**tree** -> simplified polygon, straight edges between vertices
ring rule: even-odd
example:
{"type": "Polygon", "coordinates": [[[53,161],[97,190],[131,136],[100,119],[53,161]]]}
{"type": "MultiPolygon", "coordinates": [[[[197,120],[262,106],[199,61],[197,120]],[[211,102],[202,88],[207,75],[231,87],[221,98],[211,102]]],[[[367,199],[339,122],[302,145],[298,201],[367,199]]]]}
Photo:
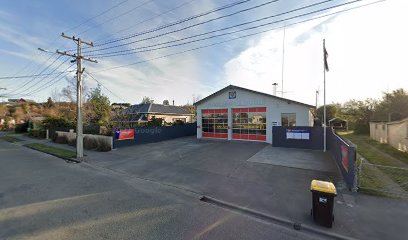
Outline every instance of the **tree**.
{"type": "Polygon", "coordinates": [[[382,101],[379,104],[375,112],[374,117],[375,120],[390,121],[400,120],[404,118],[408,117],[408,93],[403,89],[398,89],[390,93],[384,93],[382,101]]]}
{"type": "Polygon", "coordinates": [[[193,104],[194,104],[202,99],[202,98],[201,94],[196,94],[198,95],[193,94],[192,96],[192,100],[193,104]]]}
{"type": "Polygon", "coordinates": [[[150,126],[163,126],[164,123],[163,118],[157,118],[154,116],[153,115],[149,121],[148,121],[147,125],[150,126]]]}
{"type": "Polygon", "coordinates": [[[44,104],[46,108],[52,108],[54,105],[54,103],[51,97],[48,97],[47,102],[44,104]]]}
{"type": "Polygon", "coordinates": [[[91,90],[88,95],[88,104],[93,113],[90,120],[93,123],[95,123],[100,126],[107,126],[109,122],[110,112],[111,107],[110,106],[110,102],[108,97],[101,92],[101,86],[98,84],[96,88],[91,89],[91,90]]]}
{"type": "MultiPolygon", "coordinates": [[[[337,103],[332,103],[334,104],[330,104],[326,105],[326,122],[328,125],[328,121],[333,118],[337,117],[341,110],[341,104],[337,103]]],[[[317,109],[316,116],[317,117],[323,122],[324,116],[324,107],[322,106],[317,109]]]]}
{"type": "MultiPolygon", "coordinates": [[[[76,102],[77,94],[77,82],[76,77],[72,78],[66,78],[68,85],[61,90],[61,96],[62,96],[64,100],[66,100],[70,102],[76,102]]],[[[83,82],[82,91],[83,102],[85,102],[86,97],[88,92],[88,88],[83,78],[82,84],[83,82]]]]}
{"type": "Polygon", "coordinates": [[[342,119],[347,120],[349,125],[349,128],[354,129],[354,132],[360,134],[369,134],[369,123],[372,118],[374,112],[379,101],[372,99],[367,99],[365,100],[351,100],[343,104],[343,108],[341,110],[340,114],[337,116],[342,119]]]}
{"type": "Polygon", "coordinates": [[[169,105],[169,101],[168,100],[164,100],[163,103],[163,105],[169,105]]]}
{"type": "Polygon", "coordinates": [[[152,103],[155,101],[150,98],[151,97],[144,96],[142,100],[141,104],[152,103]]]}

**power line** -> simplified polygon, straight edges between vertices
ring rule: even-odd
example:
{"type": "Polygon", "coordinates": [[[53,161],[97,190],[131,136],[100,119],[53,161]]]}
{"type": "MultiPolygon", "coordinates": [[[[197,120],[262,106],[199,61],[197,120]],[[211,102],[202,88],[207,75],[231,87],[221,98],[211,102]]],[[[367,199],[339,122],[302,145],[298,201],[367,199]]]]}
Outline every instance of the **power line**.
{"type": "MultiPolygon", "coordinates": [[[[46,79],[47,79],[48,76],[45,77],[40,80],[41,81],[35,82],[30,86],[26,87],[26,89],[21,89],[16,93],[12,95],[18,95],[36,86],[42,82],[46,79]]],[[[68,59],[67,59],[62,62],[55,68],[53,70],[51,73],[53,73],[57,70],[64,64],[68,61],[70,60],[68,59]]],[[[66,71],[66,70],[61,73],[61,74],[66,71]]]]}
{"type": "MultiPolygon", "coordinates": [[[[22,88],[26,87],[29,83],[34,81],[38,77],[34,77],[30,80],[29,80],[22,85],[17,89],[13,90],[7,94],[10,94],[20,90],[22,88]]],[[[58,56],[54,61],[41,71],[38,75],[40,75],[44,72],[56,62],[61,56],[58,56]]],[[[52,55],[51,57],[48,59],[51,59],[52,55]]],[[[53,73],[52,71],[51,73],[53,73]]]]}
{"type": "Polygon", "coordinates": [[[77,34],[79,35],[89,31],[90,30],[100,26],[106,23],[117,19],[127,14],[128,14],[133,11],[149,3],[155,1],[153,0],[148,0],[139,5],[119,15],[112,18],[106,20],[102,22],[79,33],[77,34]]]}
{"type": "Polygon", "coordinates": [[[147,48],[164,45],[175,42],[178,42],[193,38],[200,36],[206,35],[217,32],[222,31],[240,26],[246,25],[272,18],[308,8],[313,7],[319,4],[325,3],[326,1],[302,7],[282,13],[274,15],[251,21],[211,31],[187,37],[180,39],[174,40],[152,45],[142,47],[134,48],[112,52],[95,54],[91,56],[94,57],[100,56],[103,57],[109,57],[125,55],[144,52],[153,51],[162,49],[167,48],[179,46],[210,39],[222,36],[233,34],[240,32],[251,30],[262,27],[293,19],[310,15],[327,10],[354,3],[361,0],[356,0],[354,1],[329,7],[302,14],[284,19],[247,28],[221,34],[215,35],[208,37],[177,44],[150,49],[147,48]],[[142,50],[139,49],[145,49],[147,50],[142,50]],[[140,51],[134,51],[136,50],[140,50],[140,51]]]}
{"type": "MultiPolygon", "coordinates": [[[[165,58],[190,52],[222,44],[224,43],[233,41],[264,33],[283,28],[283,26],[265,30],[250,34],[245,35],[238,37],[222,41],[210,44],[181,51],[174,53],[161,56],[145,60],[135,62],[127,64],[115,66],[95,71],[91,72],[93,73],[97,73],[115,69],[131,66],[165,58]]],[[[386,1],[387,0],[380,0],[373,2],[369,3],[339,11],[319,16],[289,24],[286,24],[286,28],[287,27],[303,23],[330,16],[341,13],[346,12],[364,7],[386,1]]]]}
{"type": "MultiPolygon", "coordinates": [[[[105,14],[115,8],[130,0],[126,0],[117,4],[98,14],[84,21],[77,25],[66,30],[64,31],[67,32],[73,30],[94,19],[105,14]]],[[[14,75],[13,77],[0,77],[0,79],[6,79],[23,78],[27,78],[39,76],[44,76],[48,74],[43,75],[40,73],[41,74],[29,74],[21,76],[16,76],[18,73],[24,71],[27,67],[25,66],[15,74],[14,75]]],[[[58,38],[57,36],[52,42],[50,45],[54,45],[58,38]]],[[[44,62],[40,65],[46,64],[51,58],[51,57],[44,62]]],[[[31,65],[34,61],[32,61],[27,65],[31,65]]],[[[32,72],[34,73],[36,71],[32,72]]]]}
{"type": "Polygon", "coordinates": [[[73,62],[72,64],[68,66],[65,70],[53,78],[49,81],[45,83],[39,87],[27,93],[26,95],[33,95],[31,94],[39,92],[47,88],[52,86],[59,81],[65,77],[69,74],[71,73],[66,70],[70,69],[74,64],[73,62]],[[65,72],[64,76],[58,79],[57,78],[64,73],[65,72]]]}
{"type": "Polygon", "coordinates": [[[90,73],[86,70],[85,69],[85,73],[94,80],[98,83],[113,95],[119,99],[124,102],[128,102],[127,101],[120,97],[110,90],[99,81],[90,73]]]}
{"type": "MultiPolygon", "coordinates": [[[[123,37],[98,44],[95,44],[95,47],[103,46],[109,44],[120,41],[136,37],[142,35],[157,31],[163,29],[192,20],[198,18],[208,15],[215,12],[219,11],[239,5],[253,0],[242,0],[240,1],[218,7],[211,10],[194,15],[168,24],[162,25],[158,27],[148,30],[134,34],[133,34],[123,37]]],[[[86,52],[90,52],[88,51],[83,51],[86,52]]]]}
{"type": "MultiPolygon", "coordinates": [[[[12,79],[16,78],[17,79],[26,78],[37,77],[42,76],[46,76],[55,75],[60,73],[62,72],[58,72],[54,73],[50,73],[42,74],[26,75],[12,76],[6,76],[0,77],[0,79],[12,79]]],[[[71,70],[70,72],[72,72],[71,70]]]]}
{"type": "Polygon", "coordinates": [[[63,32],[68,32],[77,28],[81,26],[102,15],[107,13],[108,12],[121,5],[124,4],[124,3],[129,1],[130,0],[125,0],[111,7],[96,15],[90,18],[89,18],[86,20],[77,25],[66,30],[63,32]]]}
{"type": "MultiPolygon", "coordinates": [[[[191,3],[197,0],[190,0],[188,1],[183,3],[179,5],[164,12],[157,14],[156,15],[143,20],[131,25],[131,26],[125,28],[120,30],[113,33],[111,34],[114,35],[124,31],[128,30],[136,26],[154,19],[156,18],[164,15],[180,8],[191,3]]],[[[95,41],[95,42],[106,39],[107,38],[100,38],[96,40],[95,41]]]]}
{"type": "MultiPolygon", "coordinates": [[[[173,33],[179,32],[188,29],[204,24],[214,21],[218,20],[235,15],[248,11],[265,6],[266,5],[276,2],[280,0],[274,0],[264,3],[248,8],[229,14],[218,17],[201,22],[188,26],[175,30],[160,34],[150,37],[133,41],[130,42],[117,45],[98,49],[87,51],[83,51],[86,53],[105,50],[119,47],[124,46],[143,41],[148,40],[149,40],[163,36],[173,33]]],[[[150,30],[152,31],[148,31],[145,33],[143,32],[139,34],[137,34],[133,37],[143,35],[147,33],[153,32],[158,30],[150,30]]],[[[101,44],[97,45],[94,46],[101,46],[101,44]]],[[[334,1],[332,0],[325,0],[328,1],[334,1]]],[[[175,24],[174,24],[170,26],[177,25],[175,24]]]]}

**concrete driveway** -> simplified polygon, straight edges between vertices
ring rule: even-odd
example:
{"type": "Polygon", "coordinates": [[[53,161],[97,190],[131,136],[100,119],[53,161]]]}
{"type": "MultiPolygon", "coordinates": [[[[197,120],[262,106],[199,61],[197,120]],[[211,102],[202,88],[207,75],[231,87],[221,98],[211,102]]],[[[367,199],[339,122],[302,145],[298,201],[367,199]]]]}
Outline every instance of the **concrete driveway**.
{"type": "MultiPolygon", "coordinates": [[[[156,181],[188,190],[200,194],[211,196],[237,205],[249,207],[256,210],[286,217],[294,221],[303,222],[311,220],[309,214],[311,203],[310,183],[312,179],[328,180],[336,183],[341,179],[334,167],[334,161],[328,156],[319,151],[314,151],[307,156],[305,150],[293,149],[280,149],[276,158],[280,160],[281,164],[270,164],[260,163],[255,159],[266,158],[264,152],[271,148],[270,144],[255,142],[243,142],[235,141],[231,142],[211,140],[198,140],[193,137],[186,137],[162,142],[121,148],[109,153],[99,153],[86,160],[90,163],[145,179],[156,181]],[[303,168],[286,166],[282,162],[282,158],[284,151],[291,156],[299,155],[303,156],[303,160],[310,160],[310,167],[303,161],[303,168]],[[316,165],[316,160],[321,163],[316,165]],[[319,166],[316,170],[312,168],[319,166]]],[[[287,162],[292,162],[292,166],[299,159],[287,157],[287,162]]]]}
{"type": "Polygon", "coordinates": [[[316,236],[259,220],[199,201],[199,197],[195,194],[154,182],[140,179],[86,164],[71,164],[52,156],[0,140],[0,239],[12,240],[17,239],[124,239],[224,239],[316,239],[316,236]]]}

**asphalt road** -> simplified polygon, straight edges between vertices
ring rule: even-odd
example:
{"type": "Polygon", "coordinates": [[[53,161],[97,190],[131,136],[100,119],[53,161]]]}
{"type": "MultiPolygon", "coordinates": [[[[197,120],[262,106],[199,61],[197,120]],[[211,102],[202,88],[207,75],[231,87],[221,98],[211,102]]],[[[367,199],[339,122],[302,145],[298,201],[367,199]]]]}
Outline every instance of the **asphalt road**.
{"type": "Polygon", "coordinates": [[[125,173],[111,172],[107,169],[94,167],[86,164],[72,164],[55,157],[0,140],[0,239],[318,239],[314,236],[250,217],[199,201],[199,196],[191,192],[154,182],[139,179],[125,173]]]}

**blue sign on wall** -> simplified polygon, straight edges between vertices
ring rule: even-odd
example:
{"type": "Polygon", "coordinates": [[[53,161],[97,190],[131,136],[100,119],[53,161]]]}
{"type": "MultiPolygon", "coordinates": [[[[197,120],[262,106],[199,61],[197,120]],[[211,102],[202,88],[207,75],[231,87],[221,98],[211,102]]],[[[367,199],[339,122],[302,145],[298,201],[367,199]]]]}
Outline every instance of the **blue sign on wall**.
{"type": "Polygon", "coordinates": [[[286,139],[295,139],[306,140],[310,140],[310,130],[296,129],[286,129],[286,139]]]}
{"type": "Polygon", "coordinates": [[[236,91],[230,91],[229,94],[229,99],[236,99],[236,91]]]}

